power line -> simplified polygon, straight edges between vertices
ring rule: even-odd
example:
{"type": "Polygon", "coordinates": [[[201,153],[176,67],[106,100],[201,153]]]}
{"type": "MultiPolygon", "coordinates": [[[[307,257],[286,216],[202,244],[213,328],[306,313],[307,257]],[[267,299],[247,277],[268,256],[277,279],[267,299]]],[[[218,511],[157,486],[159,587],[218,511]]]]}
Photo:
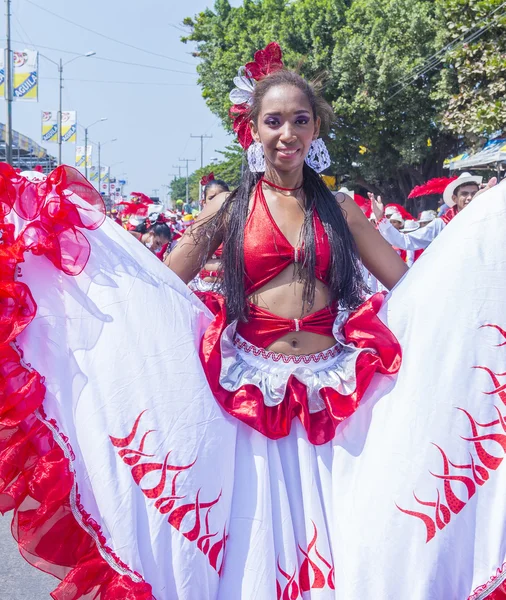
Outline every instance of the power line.
{"type": "Polygon", "coordinates": [[[151,55],[163,58],[184,64],[189,64],[194,66],[194,63],[187,62],[179,59],[151,51],[108,36],[64,17],[30,0],[23,0],[26,2],[51,15],[77,27],[113,42],[151,55]]]}
{"type": "Polygon", "coordinates": [[[121,64],[124,64],[130,66],[135,66],[159,70],[181,74],[196,76],[196,72],[190,72],[171,69],[152,65],[148,65],[136,63],[134,63],[127,61],[122,61],[115,59],[111,59],[98,56],[92,56],[93,59],[99,60],[121,64]]]}
{"type": "MultiPolygon", "coordinates": [[[[91,83],[100,83],[123,84],[137,85],[152,86],[166,86],[189,87],[198,87],[198,84],[173,83],[165,82],[154,82],[132,81],[103,80],[71,78],[65,78],[65,81],[69,81],[91,83]]],[[[42,77],[39,79],[46,80],[56,80],[59,78],[51,77],[42,77]]]]}
{"type": "MultiPolygon", "coordinates": [[[[182,71],[158,66],[154,65],[148,65],[139,63],[135,63],[128,61],[120,61],[120,60],[97,56],[91,57],[96,60],[100,60],[114,63],[123,64],[130,66],[135,66],[152,69],[165,71],[166,72],[170,72],[195,76],[197,74],[193,72],[182,71]]],[[[46,46],[30,43],[31,47],[46,49],[62,53],[66,53],[79,56],[83,53],[77,53],[46,46]]],[[[27,43],[24,41],[16,40],[12,40],[13,42],[23,44],[27,43]]]]}
{"type": "Polygon", "coordinates": [[[19,28],[20,28],[21,34],[25,36],[29,43],[33,45],[29,36],[26,31],[23,27],[20,21],[15,13],[14,12],[13,16],[19,28]]]}
{"type": "Polygon", "coordinates": [[[186,162],[186,204],[188,204],[189,200],[189,171],[188,164],[189,162],[193,162],[197,159],[180,158],[179,161],[182,162],[186,162]]]}
{"type": "Polygon", "coordinates": [[[186,30],[182,27],[178,25],[171,23],[167,24],[171,27],[184,33],[188,33],[188,30],[186,30]]]}
{"type": "MultiPolygon", "coordinates": [[[[473,26],[469,28],[456,39],[451,42],[429,57],[425,59],[423,63],[413,69],[410,73],[395,84],[394,88],[404,83],[416,75],[420,76],[426,72],[425,69],[430,67],[431,68],[435,66],[444,59],[444,55],[463,40],[465,41],[462,43],[467,43],[474,40],[473,36],[481,31],[484,27],[481,27],[473,34],[469,40],[465,40],[466,36],[481,23],[484,23],[503,7],[506,6],[506,1],[499,6],[473,26]],[[436,60],[439,55],[443,55],[443,58],[436,60]],[[416,70],[420,70],[420,73],[416,74],[416,70]]],[[[495,21],[495,20],[487,26],[487,30],[495,21]]]]}
{"type": "MultiPolygon", "coordinates": [[[[387,99],[385,102],[388,102],[398,95],[422,76],[424,75],[444,61],[444,54],[441,58],[426,66],[425,69],[411,76],[408,76],[408,80],[404,80],[405,85],[404,85],[387,99]]],[[[495,18],[494,21],[476,31],[467,38],[461,41],[461,45],[470,43],[478,39],[492,27],[496,24],[495,18]]],[[[506,15],[506,11],[500,14],[499,14],[497,18],[501,18],[502,16],[506,15]]],[[[505,1],[501,6],[506,5],[505,1]]],[[[393,89],[400,84],[396,84],[393,89]]],[[[453,49],[454,46],[448,49],[453,49]]]]}

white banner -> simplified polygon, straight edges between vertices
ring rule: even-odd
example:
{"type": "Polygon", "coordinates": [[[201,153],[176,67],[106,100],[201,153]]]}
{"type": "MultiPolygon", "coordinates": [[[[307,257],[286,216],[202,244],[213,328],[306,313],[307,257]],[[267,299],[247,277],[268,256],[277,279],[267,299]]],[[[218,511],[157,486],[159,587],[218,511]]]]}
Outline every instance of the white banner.
{"type": "Polygon", "coordinates": [[[53,110],[51,111],[42,111],[41,119],[42,125],[42,142],[51,142],[58,143],[58,111],[53,110]]]}

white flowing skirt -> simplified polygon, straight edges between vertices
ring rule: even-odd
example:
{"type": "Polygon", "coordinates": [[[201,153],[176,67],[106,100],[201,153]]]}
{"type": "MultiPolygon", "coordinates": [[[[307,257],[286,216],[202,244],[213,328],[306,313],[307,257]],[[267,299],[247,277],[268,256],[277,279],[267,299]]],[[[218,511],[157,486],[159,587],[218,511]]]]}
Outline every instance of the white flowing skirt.
{"type": "Polygon", "coordinates": [[[69,277],[56,270],[44,257],[28,256],[20,271],[38,306],[37,317],[16,340],[27,362],[45,377],[47,392],[39,418],[48,424],[70,462],[75,480],[72,498],[75,519],[96,539],[103,557],[114,570],[150,584],[157,600],[310,600],[449,600],[486,598],[506,578],[506,465],[502,465],[506,446],[506,190],[504,184],[478,198],[447,227],[389,296],[380,316],[396,336],[403,348],[403,363],[397,378],[376,375],[359,409],[338,428],[334,440],[319,446],[310,444],[298,419],[287,437],[274,441],[226,414],[212,397],[198,355],[199,340],[213,316],[178,278],[126,232],[109,220],[97,231],[85,233],[92,246],[90,259],[82,275],[69,277]]]}

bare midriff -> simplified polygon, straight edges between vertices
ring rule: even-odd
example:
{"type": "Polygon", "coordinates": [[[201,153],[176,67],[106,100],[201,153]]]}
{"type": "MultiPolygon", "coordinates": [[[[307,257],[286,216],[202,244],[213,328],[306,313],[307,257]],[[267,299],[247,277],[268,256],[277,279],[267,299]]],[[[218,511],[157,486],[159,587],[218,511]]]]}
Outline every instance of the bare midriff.
{"type": "MultiPolygon", "coordinates": [[[[297,279],[296,265],[291,265],[248,298],[250,302],[282,318],[291,319],[299,319],[329,306],[329,295],[327,286],[322,281],[316,280],[314,305],[301,313],[304,283],[297,279]]],[[[333,336],[325,336],[310,332],[298,331],[284,335],[268,346],[268,350],[279,353],[291,355],[304,355],[322,352],[334,346],[337,342],[333,336]]]]}

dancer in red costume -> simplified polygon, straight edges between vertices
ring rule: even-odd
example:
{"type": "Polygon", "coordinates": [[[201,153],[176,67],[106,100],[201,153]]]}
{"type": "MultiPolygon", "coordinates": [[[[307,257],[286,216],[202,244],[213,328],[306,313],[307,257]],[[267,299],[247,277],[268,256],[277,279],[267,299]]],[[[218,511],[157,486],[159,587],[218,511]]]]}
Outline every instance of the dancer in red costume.
{"type": "Polygon", "coordinates": [[[270,46],[240,73],[238,85],[254,92],[253,103],[242,113],[258,145],[249,150],[251,170],[232,199],[216,197],[168,261],[183,281],[126,232],[104,217],[100,198],[74,169],[61,168],[39,183],[4,168],[0,171],[1,284],[0,509],[15,509],[14,530],[24,557],[63,579],[53,596],[59,600],[79,598],[185,600],[360,599],[504,598],[506,454],[504,412],[506,253],[503,222],[506,217],[506,189],[489,190],[449,225],[403,280],[404,264],[371,227],[351,198],[333,198],[314,171],[329,163],[321,142],[313,142],[324,105],[311,103],[312,91],[298,76],[282,71],[279,48],[270,46]],[[223,239],[225,296],[204,295],[209,311],[185,284],[223,239]],[[357,254],[389,287],[399,282],[386,301],[378,294],[363,304],[357,254]],[[434,296],[452,308],[427,325],[425,308],[434,296]]]}
{"type": "Polygon", "coordinates": [[[158,214],[154,220],[147,218],[130,233],[152,252],[162,259],[172,239],[172,233],[164,214],[158,214]]]}
{"type": "MultiPolygon", "coordinates": [[[[223,276],[221,260],[223,247],[220,245],[208,260],[200,271],[197,277],[190,282],[190,288],[196,291],[204,292],[205,291],[219,291],[221,281],[223,276]]],[[[225,181],[214,179],[214,173],[210,173],[209,175],[202,178],[201,183],[203,187],[203,194],[202,207],[213,200],[218,194],[229,192],[229,188],[225,181]]]]}

